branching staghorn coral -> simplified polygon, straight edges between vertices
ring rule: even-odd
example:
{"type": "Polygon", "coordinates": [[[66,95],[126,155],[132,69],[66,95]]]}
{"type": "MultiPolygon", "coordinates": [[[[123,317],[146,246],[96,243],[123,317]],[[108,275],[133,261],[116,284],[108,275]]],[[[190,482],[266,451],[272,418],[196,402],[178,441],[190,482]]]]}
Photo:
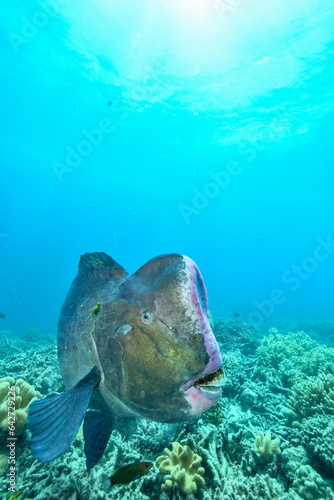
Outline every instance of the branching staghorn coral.
{"type": "Polygon", "coordinates": [[[28,411],[30,403],[38,398],[42,395],[26,382],[22,379],[18,379],[15,384],[13,377],[6,377],[1,379],[0,380],[0,431],[4,434],[7,430],[9,425],[8,420],[9,417],[8,406],[11,411],[11,405],[9,402],[8,397],[10,397],[10,402],[14,390],[15,392],[15,410],[13,405],[12,411],[15,413],[15,435],[17,436],[21,434],[25,429],[27,421],[28,411]],[[8,392],[11,387],[14,387],[13,391],[8,392]]]}
{"type": "Polygon", "coordinates": [[[255,440],[255,449],[256,453],[262,456],[265,460],[269,462],[273,459],[274,455],[281,453],[280,446],[280,440],[277,438],[273,440],[271,438],[271,433],[269,430],[265,435],[261,430],[255,440]]]}
{"type": "Polygon", "coordinates": [[[203,477],[205,472],[204,468],[200,466],[202,459],[199,455],[193,452],[187,445],[183,446],[177,442],[172,442],[172,451],[165,447],[164,455],[157,457],[156,464],[160,472],[171,475],[171,479],[167,479],[161,487],[162,492],[171,493],[174,483],[176,482],[180,490],[185,494],[194,493],[199,489],[204,487],[205,481],[203,477]]]}

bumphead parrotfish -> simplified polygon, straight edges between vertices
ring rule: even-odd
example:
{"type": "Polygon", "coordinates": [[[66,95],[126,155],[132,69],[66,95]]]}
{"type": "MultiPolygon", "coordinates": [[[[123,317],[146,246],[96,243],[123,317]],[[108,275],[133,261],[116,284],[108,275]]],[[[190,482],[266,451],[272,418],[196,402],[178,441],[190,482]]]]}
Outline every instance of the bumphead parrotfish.
{"type": "Polygon", "coordinates": [[[106,253],[92,253],[81,256],[78,272],[67,295],[60,314],[58,329],[58,358],[60,369],[67,391],[57,396],[32,402],[29,410],[28,425],[32,433],[31,448],[33,456],[46,463],[62,455],[69,447],[84,419],[83,428],[87,469],[91,469],[101,457],[109,439],[116,417],[140,417],[159,422],[179,422],[188,420],[206,411],[220,400],[223,375],[221,354],[208,320],[207,294],[201,274],[195,263],[188,257],[176,254],[164,255],[151,259],[131,276],[106,253]],[[99,310],[92,314],[99,303],[99,310]],[[87,411],[88,405],[94,410],[87,411]]]}

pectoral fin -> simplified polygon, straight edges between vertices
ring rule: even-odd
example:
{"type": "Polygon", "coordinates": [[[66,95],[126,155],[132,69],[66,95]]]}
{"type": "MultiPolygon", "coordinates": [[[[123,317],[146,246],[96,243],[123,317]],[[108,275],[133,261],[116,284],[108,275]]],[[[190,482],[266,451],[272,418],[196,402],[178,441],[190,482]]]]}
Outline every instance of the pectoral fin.
{"type": "Polygon", "coordinates": [[[101,377],[99,368],[95,365],[90,372],[71,389],[62,394],[57,396],[36,401],[32,403],[29,409],[28,420],[28,427],[32,433],[30,445],[33,456],[43,462],[49,462],[61,456],[68,448],[76,435],[85,415],[93,389],[99,384],[101,377]]]}
{"type": "Polygon", "coordinates": [[[99,461],[103,454],[111,434],[114,422],[111,416],[101,411],[88,411],[85,416],[83,427],[83,431],[85,443],[84,449],[86,457],[86,460],[87,472],[99,461]]]}

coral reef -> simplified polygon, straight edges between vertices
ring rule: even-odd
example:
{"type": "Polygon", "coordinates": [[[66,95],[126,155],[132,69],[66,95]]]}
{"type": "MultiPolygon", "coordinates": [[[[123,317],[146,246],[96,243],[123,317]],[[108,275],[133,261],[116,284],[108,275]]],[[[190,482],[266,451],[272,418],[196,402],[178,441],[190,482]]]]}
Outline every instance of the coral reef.
{"type": "Polygon", "coordinates": [[[0,429],[3,433],[7,431],[8,427],[8,421],[9,417],[8,413],[10,404],[8,399],[10,396],[9,389],[14,386],[15,394],[15,408],[12,408],[15,414],[15,435],[18,436],[24,431],[26,427],[29,405],[35,400],[41,396],[41,394],[23,380],[19,378],[14,384],[14,379],[11,377],[0,379],[0,429]]]}
{"type": "Polygon", "coordinates": [[[245,478],[240,472],[239,475],[232,477],[225,482],[225,486],[223,496],[210,497],[209,495],[203,497],[206,500],[211,500],[211,498],[215,498],[217,500],[269,500],[276,499],[282,500],[287,498],[284,494],[284,487],[279,482],[272,478],[270,478],[268,474],[257,474],[253,477],[245,478]]]}
{"type": "Polygon", "coordinates": [[[57,346],[48,346],[39,348],[32,344],[27,351],[10,351],[4,360],[0,364],[0,377],[4,377],[8,375],[15,379],[19,376],[27,382],[35,387],[40,393],[44,395],[65,390],[63,382],[59,372],[57,357],[57,346]]]}
{"type": "Polygon", "coordinates": [[[10,336],[10,332],[6,330],[2,330],[1,332],[0,330],[0,358],[4,358],[10,348],[10,342],[8,339],[9,334],[10,336]]]}
{"type": "Polygon", "coordinates": [[[294,331],[303,331],[307,333],[313,337],[317,342],[324,343],[328,345],[334,345],[334,321],[301,321],[294,325],[294,331]]]}
{"type": "Polygon", "coordinates": [[[333,363],[328,363],[317,377],[308,377],[305,381],[294,383],[292,395],[289,399],[289,405],[290,407],[300,419],[306,418],[316,414],[327,414],[334,415],[334,367],[333,363]]]}
{"type": "Polygon", "coordinates": [[[246,370],[249,365],[243,365],[243,356],[239,349],[233,350],[226,352],[221,348],[222,352],[224,371],[225,375],[224,386],[224,394],[225,394],[231,397],[236,396],[239,392],[242,385],[247,379],[247,372],[246,370]]]}
{"type": "Polygon", "coordinates": [[[285,359],[279,363],[278,370],[281,381],[283,386],[286,387],[291,388],[295,382],[302,380],[304,377],[303,373],[298,369],[296,367],[294,363],[289,359],[285,359]]]}
{"type": "Polygon", "coordinates": [[[267,461],[271,461],[275,455],[281,453],[280,446],[280,440],[277,438],[273,440],[271,438],[271,433],[269,430],[265,435],[261,430],[255,440],[255,449],[256,453],[260,455],[267,461]]]}
{"type": "Polygon", "coordinates": [[[17,339],[17,345],[21,347],[33,344],[38,344],[39,347],[50,345],[55,345],[56,341],[55,335],[48,333],[42,333],[36,329],[29,329],[17,339]]]}
{"type": "Polygon", "coordinates": [[[284,449],[281,456],[282,458],[282,465],[285,477],[289,480],[290,484],[292,482],[295,476],[297,471],[301,465],[306,465],[310,464],[310,460],[307,453],[306,449],[301,445],[296,446],[290,446],[284,449]]]}
{"type": "Polygon", "coordinates": [[[25,351],[32,348],[32,346],[39,348],[43,346],[55,345],[56,341],[55,335],[42,333],[37,330],[33,329],[28,329],[24,334],[19,337],[12,337],[10,330],[4,330],[0,331],[0,360],[5,359],[7,360],[18,354],[24,355],[25,351]]]}
{"type": "Polygon", "coordinates": [[[227,348],[231,350],[239,349],[243,354],[253,354],[259,344],[260,337],[254,328],[246,323],[240,318],[230,321],[222,320],[216,322],[212,320],[211,324],[214,334],[223,347],[223,351],[227,348]]]}
{"type": "Polygon", "coordinates": [[[307,500],[334,500],[334,495],[330,488],[326,484],[320,475],[309,465],[302,465],[297,471],[295,478],[293,482],[292,489],[298,494],[296,496],[292,494],[291,497],[294,500],[300,499],[307,500]]]}
{"type": "Polygon", "coordinates": [[[309,376],[316,375],[319,369],[323,367],[326,362],[334,362],[334,348],[324,346],[320,345],[304,332],[290,333],[287,335],[280,334],[277,329],[273,328],[269,331],[269,335],[263,338],[257,352],[271,363],[276,369],[284,359],[289,359],[300,372],[309,376]]]}
{"type": "Polygon", "coordinates": [[[0,476],[2,476],[6,471],[8,467],[8,457],[6,455],[2,454],[0,454],[0,476]]]}
{"type": "Polygon", "coordinates": [[[164,455],[157,457],[156,464],[160,472],[171,475],[171,479],[166,479],[165,483],[161,485],[161,491],[170,494],[172,490],[174,483],[177,483],[180,491],[186,494],[192,493],[196,493],[197,490],[203,488],[205,483],[204,477],[205,469],[201,465],[202,459],[199,455],[193,452],[187,445],[183,446],[177,442],[172,442],[172,451],[165,447],[164,455]]]}
{"type": "MultiPolygon", "coordinates": [[[[192,420],[175,424],[164,424],[138,418],[135,427],[120,420],[113,431],[105,453],[98,464],[88,473],[86,473],[83,438],[79,432],[66,454],[49,463],[41,463],[32,457],[29,447],[29,432],[22,432],[16,445],[17,488],[26,500],[152,500],[196,500],[303,500],[316,499],[333,500],[334,482],[330,480],[334,469],[334,419],[332,410],[334,366],[331,349],[319,344],[304,333],[286,334],[273,330],[260,342],[259,335],[239,320],[230,322],[213,322],[213,327],[217,329],[222,349],[224,369],[226,376],[222,399],[210,410],[192,420]],[[142,461],[155,462],[165,447],[169,450],[160,460],[168,465],[172,442],[178,442],[178,450],[191,450],[190,456],[201,457],[196,473],[205,486],[201,490],[195,482],[197,492],[184,493],[170,471],[165,478],[155,466],[145,475],[133,481],[128,487],[115,485],[107,492],[103,488],[105,477],[111,475],[112,471],[127,463],[142,461]],[[164,480],[168,493],[160,491],[164,480]]],[[[7,380],[5,394],[12,381],[22,379],[44,395],[53,395],[65,390],[58,370],[56,345],[40,345],[37,332],[29,343],[29,335],[22,339],[13,339],[8,333],[3,341],[5,350],[3,360],[0,356],[0,376],[7,380]]],[[[6,490],[6,472],[0,479],[0,489],[6,490]]],[[[3,454],[3,465],[6,466],[6,458],[3,454]]]]}
{"type": "Polygon", "coordinates": [[[303,444],[306,450],[308,451],[313,463],[316,463],[327,474],[332,474],[334,470],[334,420],[332,415],[316,415],[302,421],[301,433],[303,440],[303,444]]]}

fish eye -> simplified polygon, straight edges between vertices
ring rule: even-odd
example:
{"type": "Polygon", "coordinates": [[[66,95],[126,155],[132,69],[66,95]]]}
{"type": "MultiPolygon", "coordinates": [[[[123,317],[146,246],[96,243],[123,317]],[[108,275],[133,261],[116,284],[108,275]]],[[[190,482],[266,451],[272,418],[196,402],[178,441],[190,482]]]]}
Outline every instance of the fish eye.
{"type": "Polygon", "coordinates": [[[154,321],[155,320],[154,316],[149,310],[145,310],[141,315],[141,319],[142,323],[149,325],[151,325],[154,321]]]}

